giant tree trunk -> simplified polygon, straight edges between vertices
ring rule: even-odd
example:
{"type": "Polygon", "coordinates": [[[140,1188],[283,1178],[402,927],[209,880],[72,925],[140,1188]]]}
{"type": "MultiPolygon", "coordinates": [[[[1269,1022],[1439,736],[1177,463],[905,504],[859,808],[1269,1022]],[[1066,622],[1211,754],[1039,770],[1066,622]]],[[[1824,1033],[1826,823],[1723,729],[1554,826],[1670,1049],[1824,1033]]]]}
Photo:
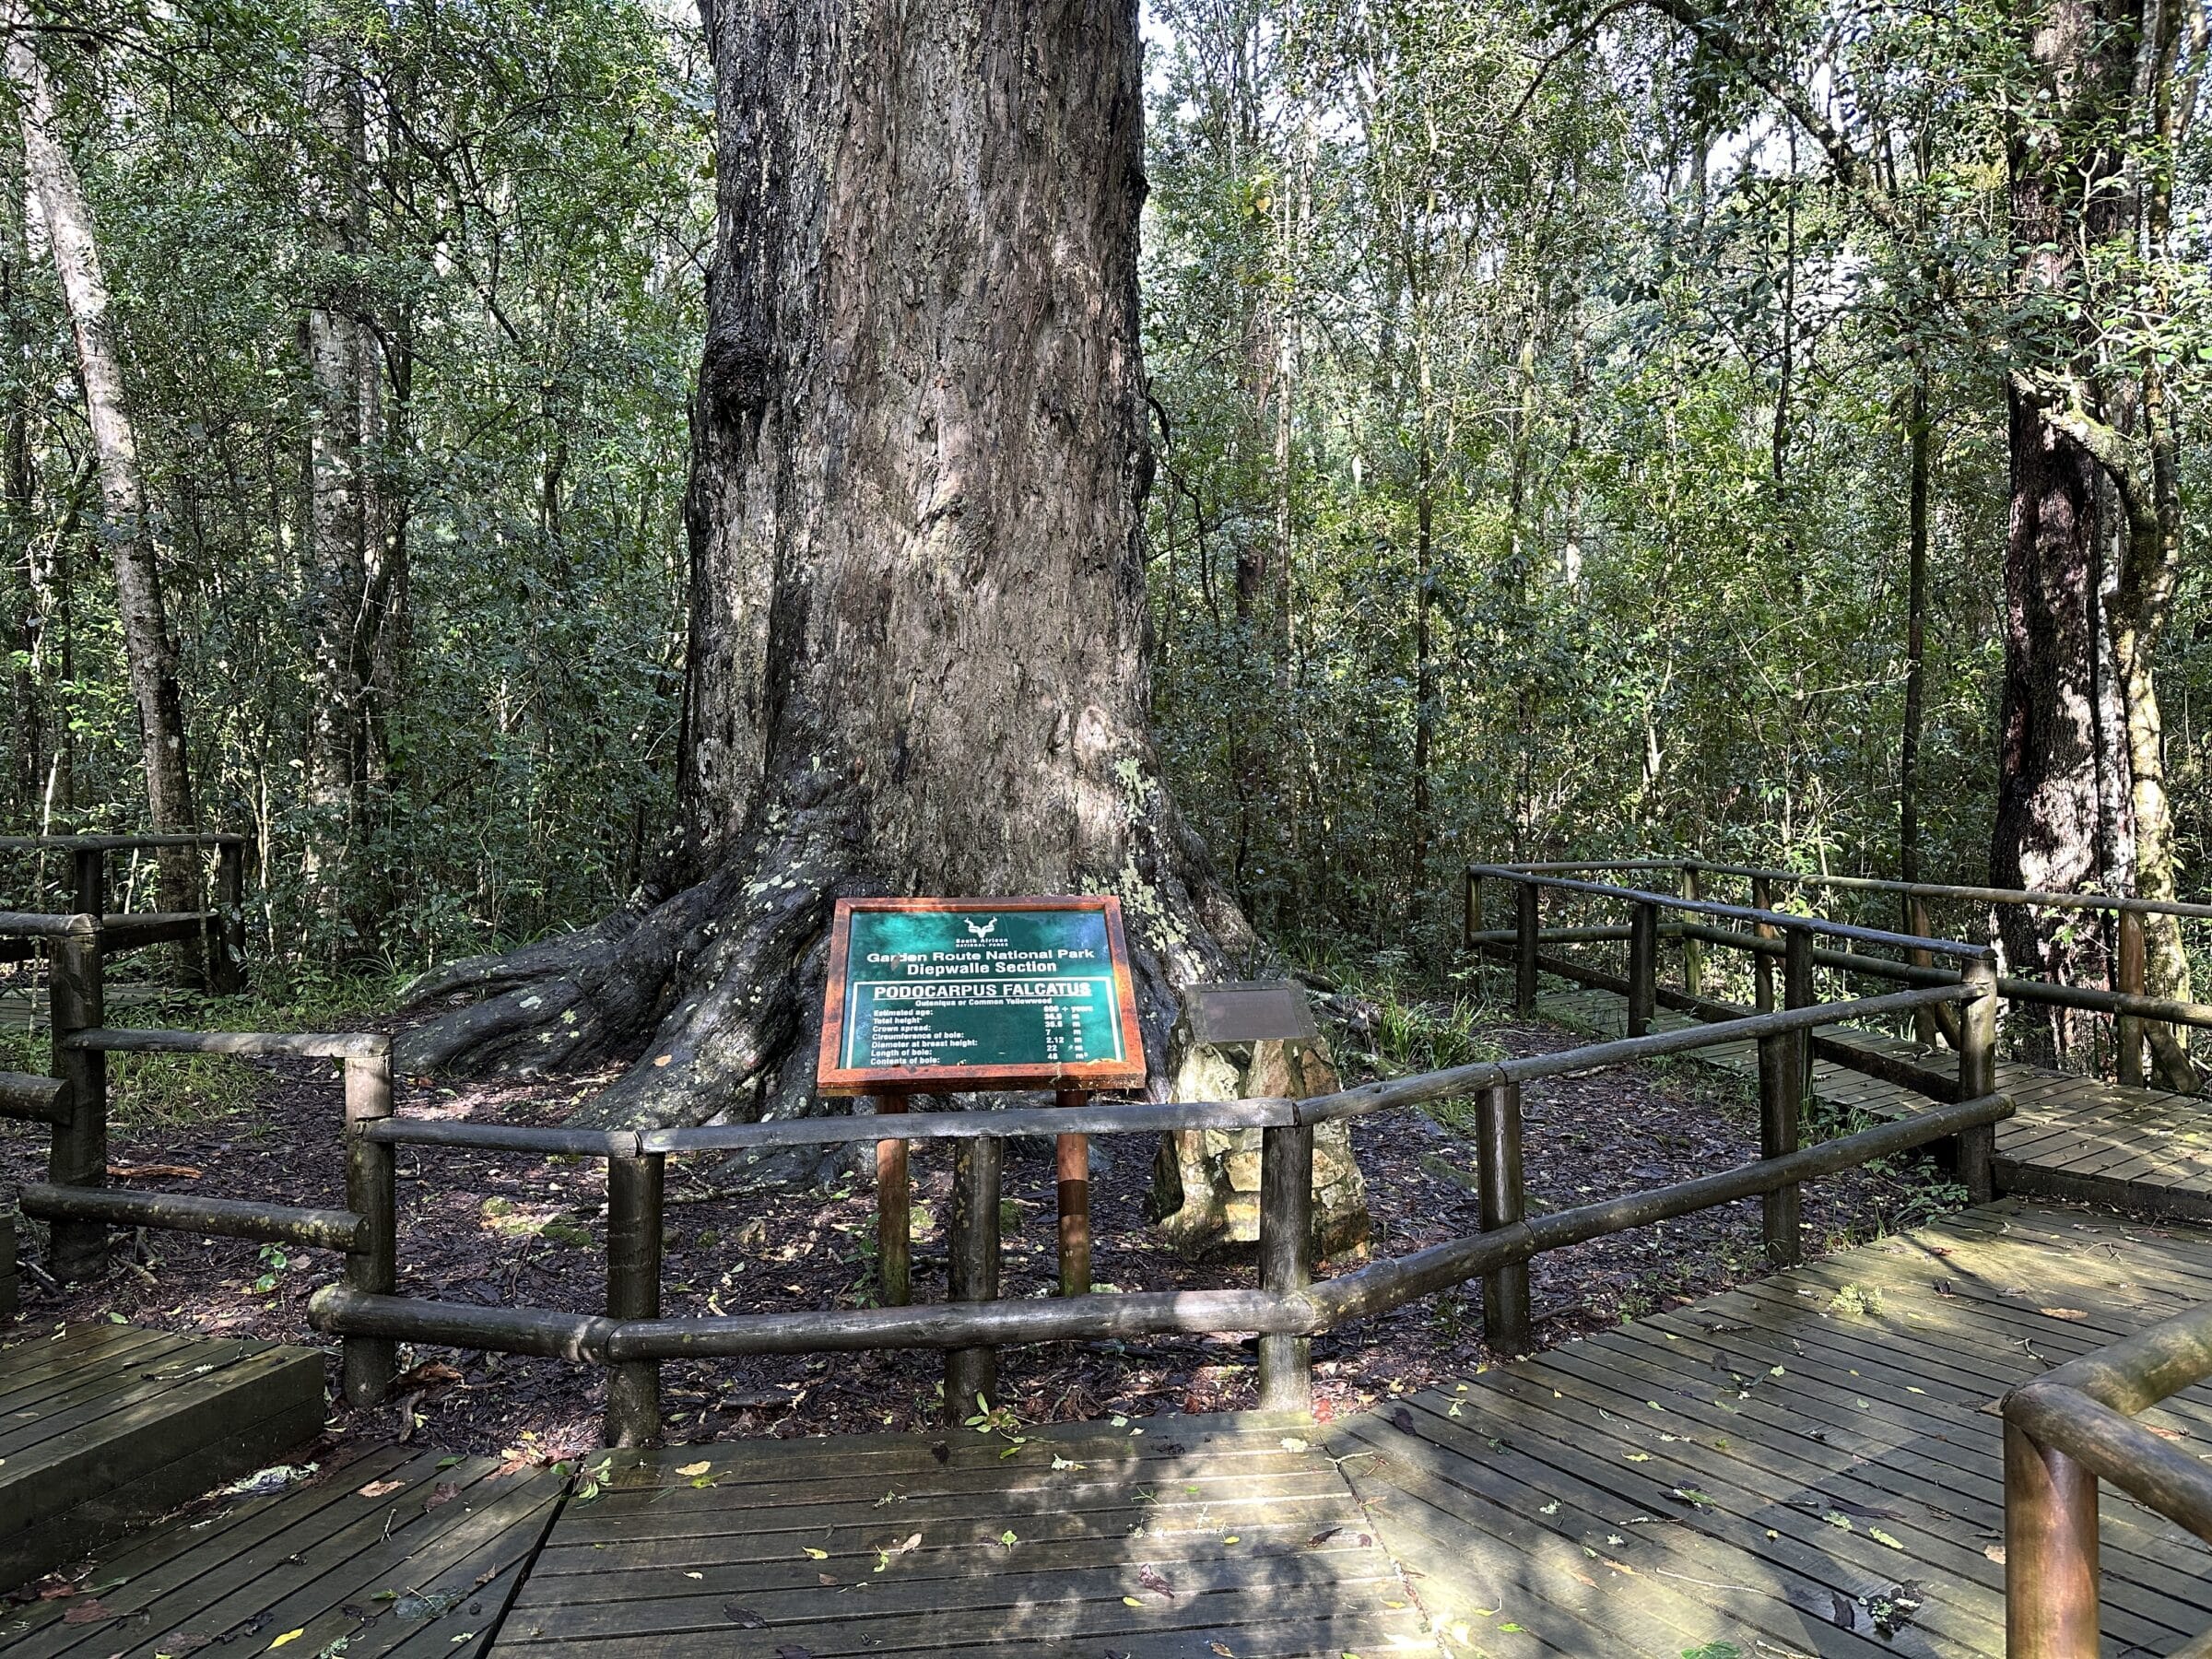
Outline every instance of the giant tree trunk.
{"type": "Polygon", "coordinates": [[[1138,538],[1149,466],[1138,354],[1135,253],[1143,181],[1138,48],[1132,0],[1071,0],[1033,7],[726,1],[709,15],[718,79],[719,212],[689,494],[693,611],[680,790],[684,819],[672,877],[585,935],[457,968],[425,983],[426,994],[495,993],[422,1029],[402,1047],[406,1066],[533,1068],[646,1044],[641,1061],[583,1111],[595,1121],[666,1123],[809,1112],[829,900],[840,893],[1004,894],[1113,890],[1124,900],[1154,1088],[1170,1088],[1177,985],[1221,972],[1258,946],[1163,790],[1148,734],[1147,619],[1138,538]]]}
{"type": "MultiPolygon", "coordinates": [[[[109,294],[96,244],[92,219],[76,170],[54,130],[53,101],[45,69],[11,5],[5,65],[18,101],[27,178],[41,210],[70,319],[96,456],[102,512],[100,528],[111,556],[132,691],[138,720],[151,825],[158,831],[186,831],[194,826],[176,654],[169,634],[135,442],[119,359],[108,323],[109,294]]],[[[159,888],[163,909],[196,909],[197,888],[189,859],[171,856],[162,860],[159,888]]]]}
{"type": "MultiPolygon", "coordinates": [[[[2096,455],[2063,410],[2094,374],[2091,342],[2053,314],[2085,293],[2084,246],[2108,242],[2124,229],[2121,192],[2085,188],[2085,181],[2110,181],[2122,163],[2114,144],[2127,100],[2130,31],[2117,15],[2137,1],[2045,0],[2020,22],[2047,100],[2035,122],[2017,124],[2009,143],[2009,205],[2018,316],[2008,398],[2011,507],[2006,561],[2006,629],[1998,794],[1989,870],[1992,884],[2067,892],[2132,881],[2134,825],[2128,805],[2126,744],[2109,741],[2125,724],[2108,661],[2100,588],[2102,478],[2096,455]]],[[[2000,912],[2006,949],[2020,972],[2076,982],[2100,975],[2086,958],[2096,947],[2058,918],[2007,906],[2000,912]]],[[[2063,1047],[2068,1029],[2056,1019],[2035,1033],[2035,1048],[2063,1047]]]]}

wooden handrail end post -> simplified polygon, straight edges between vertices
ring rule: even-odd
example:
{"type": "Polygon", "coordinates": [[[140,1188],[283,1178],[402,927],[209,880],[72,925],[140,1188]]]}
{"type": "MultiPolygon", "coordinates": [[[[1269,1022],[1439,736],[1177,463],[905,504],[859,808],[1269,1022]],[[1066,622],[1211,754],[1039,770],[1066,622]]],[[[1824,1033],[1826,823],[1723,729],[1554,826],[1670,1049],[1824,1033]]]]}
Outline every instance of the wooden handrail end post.
{"type": "MultiPolygon", "coordinates": [[[[1301,1125],[1264,1129],[1258,1237],[1262,1288],[1283,1296],[1302,1293],[1311,1282],[1312,1265],[1312,1128],[1301,1125]]],[[[1259,1338],[1259,1406],[1262,1410],[1311,1414],[1313,1406],[1310,1336],[1267,1333],[1259,1338]]]]}
{"type": "MultiPolygon", "coordinates": [[[[1525,1204],[1520,1085],[1508,1083],[1481,1090],[1477,1096],[1478,1182],[1482,1230],[1488,1234],[1524,1221],[1525,1204]]],[[[1482,1290],[1485,1345],[1497,1356],[1523,1355],[1533,1346],[1530,1267],[1524,1260],[1484,1276],[1482,1290]]]]}
{"type": "MultiPolygon", "coordinates": [[[[348,1056],[344,1063],[347,1205],[363,1220],[361,1244],[347,1256],[346,1276],[349,1288],[368,1294],[391,1295],[396,1291],[396,1200],[395,1147],[366,1137],[366,1126],[393,1114],[392,1074],[389,1054],[348,1056]]],[[[397,1343],[394,1338],[349,1335],[342,1337],[341,1381],[345,1400],[358,1408],[381,1404],[397,1372],[397,1343]]]]}
{"type": "Polygon", "coordinates": [[[2038,1445],[2024,1430],[2007,1420],[2004,1429],[2004,1465],[2006,1653],[2008,1659],[2095,1659],[2099,1653],[2099,1507],[2097,1477],[2069,1456],[2038,1445]]]}

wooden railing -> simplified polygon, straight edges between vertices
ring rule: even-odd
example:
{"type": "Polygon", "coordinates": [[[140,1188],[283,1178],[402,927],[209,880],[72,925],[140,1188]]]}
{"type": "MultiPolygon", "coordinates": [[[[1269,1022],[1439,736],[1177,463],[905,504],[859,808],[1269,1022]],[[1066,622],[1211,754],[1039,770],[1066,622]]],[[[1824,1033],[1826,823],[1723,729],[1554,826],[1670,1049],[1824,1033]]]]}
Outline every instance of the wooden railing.
{"type": "MultiPolygon", "coordinates": [[[[0,853],[59,853],[70,858],[70,913],[100,918],[106,952],[110,956],[164,942],[198,942],[205,952],[207,989],[227,995],[243,989],[245,956],[244,877],[253,837],[229,833],[88,835],[0,837],[0,853]],[[113,854],[179,850],[216,853],[213,883],[201,910],[182,912],[110,911],[113,854]]],[[[37,948],[27,938],[0,931],[0,960],[23,959],[37,948]]]]}
{"type": "MultiPolygon", "coordinates": [[[[1610,861],[1535,863],[1471,866],[1466,873],[1467,941],[1471,947],[1495,944],[1501,936],[1481,921],[1482,883],[1487,878],[1627,876],[1639,885],[1633,888],[1607,886],[1603,890],[1677,900],[1700,899],[1714,878],[1747,883],[1753,910],[1771,911],[1775,894],[1788,889],[1880,893],[1898,900],[1905,935],[1930,934],[1929,905],[1945,902],[2094,913],[2112,918],[2112,983],[2102,988],[2005,976],[1997,983],[2003,1000],[2076,1009],[2113,1018],[2115,1080],[2135,1087],[2146,1083],[2145,1041],[2152,1024],[2212,1027],[2212,1004],[2146,995],[2145,916],[2162,915],[2184,922],[2212,921],[2212,904],[1796,872],[1685,858],[1646,858],[1610,861]],[[1671,896],[1648,891],[1659,877],[1671,877],[1679,890],[1671,896]]],[[[1911,950],[1902,963],[1877,961],[1846,953],[1818,953],[1816,965],[1907,982],[1932,983],[1933,962],[1926,951],[1911,950]]],[[[1686,978],[1694,980],[1697,951],[1704,942],[1772,953],[1768,929],[1759,929],[1765,946],[1715,937],[1698,926],[1673,929],[1669,936],[1682,938],[1686,978]]],[[[1934,1008],[1922,1017],[1920,1040],[1932,1047],[1938,1034],[1955,1045],[1956,1034],[1934,1008]]],[[[1579,943],[1626,936],[1603,929],[1579,931],[1579,943]]],[[[1771,971],[1761,966],[1759,1006],[1771,1006],[1771,971]]]]}
{"type": "Polygon", "coordinates": [[[53,1125],[51,1180],[22,1189],[23,1212],[53,1224],[50,1269],[62,1278],[98,1270],[111,1223],[319,1245],[346,1253],[343,1278],[311,1298],[312,1323],[341,1339],[346,1397],[365,1406],[387,1394],[400,1340],[564,1358],[609,1368],[606,1429],[611,1444],[641,1444],[659,1430],[659,1365],[667,1359],[901,1347],[947,1351],[947,1408],[957,1419],[975,1394],[995,1393],[995,1350],[1004,1345],[1188,1332],[1258,1332],[1262,1407],[1310,1410],[1312,1335],[1471,1280],[1482,1279],[1486,1340],[1501,1353],[1525,1350],[1531,1327],[1528,1263],[1547,1252],[1751,1196],[1761,1197],[1768,1254],[1778,1266],[1798,1259],[1798,1190],[1803,1182],[1936,1141],[1949,1141],[1971,1186],[1986,1193],[1991,1127],[2012,1109],[1991,1087],[1994,1041],[1989,958],[1977,947],[1912,940],[1966,959],[1965,980],[1864,999],[1794,1007],[1531,1057],[1471,1065],[1303,1099],[1143,1103],[871,1116],[636,1131],[477,1124],[394,1116],[388,1038],[112,1030],[100,1019],[100,924],[90,916],[13,918],[54,951],[54,1091],[45,1079],[5,1079],[40,1109],[9,1112],[53,1125]],[[664,1168],[668,1155],[892,1140],[950,1139],[959,1143],[950,1231],[952,1300],[942,1304],[666,1318],[660,1313],[664,1168]],[[1001,1150],[1008,1138],[1209,1129],[1261,1131],[1260,1288],[1004,1300],[998,1286],[1001,1150]],[[104,1055],[117,1051],[311,1054],[342,1059],[346,1076],[347,1208],[338,1210],[106,1190],[104,1055]],[[395,1148],[399,1146],[605,1159],[608,1228],[604,1313],[452,1303],[399,1294],[395,1148]],[[1604,1069],[1747,1039],[1759,1045],[1762,1141],[1757,1161],[1644,1192],[1530,1217],[1523,1197],[1521,1089],[1535,1078],[1604,1069]],[[1311,1255],[1312,1134],[1318,1124],[1474,1097],[1483,1230],[1317,1282],[1311,1255]],[[1800,1147],[1806,1042],[1821,1026],[1907,1014],[1926,1006],[1958,1009],[1964,1036],[1954,1098],[1877,1128],[1800,1147]]]}
{"type": "MultiPolygon", "coordinates": [[[[2108,1480],[2152,1511],[2212,1544],[2212,1472],[2200,1458],[2133,1419],[2173,1394],[2212,1377],[2212,1307],[2207,1305],[2053,1369],[2012,1391],[2003,1400],[2006,1653],[2009,1659],[2098,1659],[2100,1647],[2099,1479],[2108,1480]]],[[[2177,1649],[2177,1658],[2212,1654],[2212,1631],[2177,1649]]]]}

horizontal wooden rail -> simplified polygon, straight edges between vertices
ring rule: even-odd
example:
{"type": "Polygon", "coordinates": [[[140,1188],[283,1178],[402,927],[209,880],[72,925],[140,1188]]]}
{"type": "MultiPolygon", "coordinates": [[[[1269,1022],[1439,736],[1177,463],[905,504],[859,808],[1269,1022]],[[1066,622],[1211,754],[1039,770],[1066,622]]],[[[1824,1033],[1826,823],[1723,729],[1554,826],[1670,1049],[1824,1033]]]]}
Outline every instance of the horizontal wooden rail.
{"type": "Polygon", "coordinates": [[[496,1151],[616,1158],[861,1143],[882,1140],[1053,1138],[1065,1134],[1154,1134],[1194,1129],[1249,1130],[1307,1125],[1469,1094],[1483,1088],[1618,1065],[1712,1045],[1908,1011],[1925,1005],[1972,1002],[1978,991],[1955,983],[1865,999],[1723,1019],[1714,1023],[1511,1061],[1488,1062],[1300,1100],[1275,1098],[1224,1101],[1100,1103],[1088,1107],[827,1117],[638,1132],[390,1117],[362,1126],[369,1141],[496,1151]]]}
{"type": "Polygon", "coordinates": [[[1787,1187],[1999,1121],[2012,1111],[2009,1100],[1994,1095],[1939,1107],[1806,1149],[1646,1192],[1560,1211],[1364,1267],[1297,1294],[1236,1290],[1091,1295],[1055,1299],[626,1321],[547,1310],[484,1308],[327,1286],[310,1299],[310,1322],[327,1334],[438,1343],[615,1364],[690,1358],[891,1348],[942,1348],[1194,1333],[1315,1334],[1554,1250],[1787,1187]]]}
{"type": "Polygon", "coordinates": [[[641,1133],[633,1130],[599,1130],[582,1127],[514,1125],[447,1119],[425,1119],[391,1116],[363,1124],[359,1134],[371,1144],[440,1147],[509,1153],[606,1158],[639,1157],[641,1133]]]}
{"type": "Polygon", "coordinates": [[[276,1056],[352,1059],[389,1055],[393,1039],[382,1033],[344,1033],[327,1034],[206,1031],[96,1027],[76,1030],[62,1040],[64,1049],[92,1052],[196,1053],[269,1057],[276,1056]]]}
{"type": "Polygon", "coordinates": [[[144,1227],[347,1251],[355,1250],[363,1242],[361,1218],[348,1210],[293,1206],[165,1193],[144,1193],[85,1186],[27,1182],[20,1188],[19,1206],[26,1215],[51,1220],[103,1222],[128,1227],[144,1227]]]}
{"type": "Polygon", "coordinates": [[[1234,1101],[1103,1102],[1084,1107],[952,1112],[893,1114],[890,1118],[852,1117],[793,1119],[754,1124],[651,1130],[641,1136],[643,1151],[665,1153],[732,1150],[897,1138],[900,1140],[1051,1137],[1072,1134],[1160,1133],[1198,1129],[1237,1130],[1288,1126],[1299,1122],[1297,1101],[1264,1098],[1234,1101]]]}
{"type": "Polygon", "coordinates": [[[72,1114],[72,1098],[68,1084],[63,1078],[14,1072],[0,1072],[0,1118],[65,1124],[72,1114]]]}
{"type": "Polygon", "coordinates": [[[1776,928],[1796,927],[1821,936],[1848,939],[1900,950],[1919,950],[1953,958],[1980,960],[1994,958],[1994,947],[1984,944],[1932,938],[1790,913],[1553,876],[1530,875],[1508,865],[1472,865],[1466,872],[1470,879],[1496,879],[1594,896],[1683,913],[1710,915],[1776,928]]]}
{"type": "Polygon", "coordinates": [[[366,1292],[343,1283],[324,1286],[309,1298],[309,1323],[325,1334],[423,1343],[562,1359],[583,1363],[607,1363],[608,1343],[618,1322],[603,1315],[588,1315],[547,1309],[488,1307],[366,1292]]]}
{"type": "Polygon", "coordinates": [[[88,914],[56,914],[42,912],[0,912],[0,936],[32,938],[63,938],[76,933],[93,933],[100,927],[100,918],[88,914]]]}
{"type": "Polygon", "coordinates": [[[1487,1062],[1368,1085],[1297,1103],[1299,1123],[1312,1124],[1464,1096],[1477,1089],[1547,1077],[1598,1070],[1722,1043],[1809,1030],[1823,1024],[1853,1023],[1931,1005],[1976,1002],[1983,993],[1976,988],[1960,984],[1904,991],[1880,996],[1782,1010],[1501,1062],[1487,1062]]]}
{"type": "Polygon", "coordinates": [[[2008,1098],[1990,1095],[1926,1111],[1795,1152],[1662,1187],[1523,1220],[1502,1230],[1441,1243],[1315,1285],[1310,1293],[1332,1326],[1351,1318],[1380,1312],[1455,1284],[1530,1260],[1537,1254],[1781,1189],[2002,1120],[2014,1110],[2008,1098]]]}
{"type": "Polygon", "coordinates": [[[100,834],[0,837],[0,851],[117,851],[253,846],[253,836],[233,832],[199,833],[100,834]]]}
{"type": "Polygon", "coordinates": [[[135,949],[159,943],[203,938],[211,924],[220,921],[219,911],[195,911],[192,912],[130,912],[107,913],[102,919],[109,951],[135,949]]]}
{"type": "Polygon", "coordinates": [[[2032,908],[2088,910],[2171,915],[2187,920],[2212,920],[2212,903],[1950,884],[1911,882],[1891,878],[1813,874],[1689,859],[1642,859],[1606,861],[1562,861],[1483,867],[1486,873],[1521,872],[1548,876],[1574,872],[1608,873],[1694,872],[1795,886],[1882,892],[1912,899],[1995,904],[2032,908]]]}

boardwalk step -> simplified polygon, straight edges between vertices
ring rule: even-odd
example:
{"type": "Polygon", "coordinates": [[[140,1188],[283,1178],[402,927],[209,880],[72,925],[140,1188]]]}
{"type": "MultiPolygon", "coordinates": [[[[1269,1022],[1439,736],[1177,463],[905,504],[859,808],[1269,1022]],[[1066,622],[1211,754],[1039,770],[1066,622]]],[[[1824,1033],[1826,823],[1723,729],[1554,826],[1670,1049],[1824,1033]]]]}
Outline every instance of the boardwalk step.
{"type": "Polygon", "coordinates": [[[0,1347],[0,1589],[17,1585],[86,1554],[133,1527],[233,1478],[291,1456],[317,1438],[324,1419],[325,1359],[312,1350],[254,1340],[175,1336],[126,1325],[84,1324],[55,1327],[0,1347]]]}

